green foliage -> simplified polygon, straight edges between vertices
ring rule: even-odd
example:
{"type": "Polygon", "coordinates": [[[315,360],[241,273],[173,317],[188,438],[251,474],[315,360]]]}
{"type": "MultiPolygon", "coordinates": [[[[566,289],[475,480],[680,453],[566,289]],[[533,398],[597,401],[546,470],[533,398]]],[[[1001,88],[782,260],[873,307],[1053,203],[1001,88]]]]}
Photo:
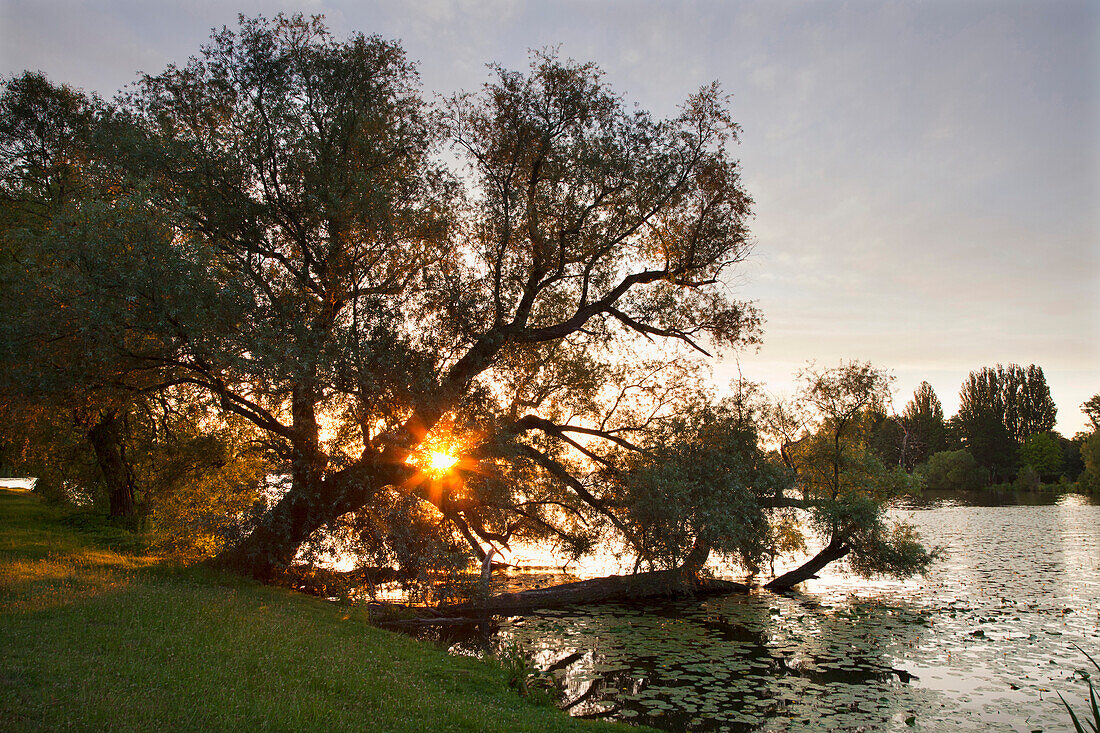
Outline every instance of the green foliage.
{"type": "Polygon", "coordinates": [[[1042,368],[1032,364],[1025,369],[1017,365],[1011,364],[1003,370],[1002,378],[1005,408],[1005,426],[1018,443],[1022,443],[1027,437],[1037,433],[1051,431],[1055,426],[1057,410],[1052,398],[1042,368]]]}
{"type": "Polygon", "coordinates": [[[904,418],[889,414],[879,409],[870,409],[861,416],[861,430],[865,431],[868,445],[873,454],[886,466],[907,466],[910,439],[909,430],[904,418]]]}
{"type": "Polygon", "coordinates": [[[1100,492],[1100,431],[1094,431],[1082,440],[1080,444],[1080,452],[1085,468],[1079,480],[1083,487],[1092,492],[1100,492]]]}
{"type": "Polygon", "coordinates": [[[101,500],[100,480],[94,456],[85,436],[85,430],[78,424],[72,411],[44,402],[8,398],[0,403],[0,441],[3,445],[5,467],[16,475],[37,477],[34,492],[56,503],[86,505],[101,500]]]}
{"type": "Polygon", "coordinates": [[[752,305],[731,299],[723,278],[747,253],[750,204],[730,149],[739,132],[716,85],[703,88],[671,119],[659,120],[628,105],[608,88],[598,67],[535,52],[525,73],[496,67],[485,90],[426,105],[414,66],[397,43],[361,34],[336,40],[318,19],[282,15],[220,30],[189,62],[140,79],[128,94],[106,105],[32,75],[7,87],[5,101],[18,123],[0,129],[0,144],[13,151],[0,184],[14,203],[4,208],[5,318],[0,355],[22,373],[12,380],[64,405],[76,397],[108,425],[95,447],[106,485],[132,491],[162,530],[197,536],[179,552],[202,555],[241,517],[261,462],[237,438],[253,442],[287,487],[227,561],[265,578],[293,560],[301,544],[337,541],[317,535],[347,533],[369,556],[416,570],[476,554],[514,539],[552,540],[580,552],[623,522],[603,485],[591,490],[602,454],[648,441],[656,423],[689,407],[703,362],[690,354],[757,340],[761,320],[752,305]],[[147,400],[173,400],[181,389],[208,413],[171,444],[144,415],[147,400]],[[469,454],[462,476],[444,486],[404,459],[436,444],[469,454]],[[155,466],[182,466],[190,490],[155,466]],[[585,429],[600,445],[591,451],[570,437],[585,429]],[[201,449],[212,435],[224,448],[201,449]]]}
{"type": "Polygon", "coordinates": [[[866,575],[886,574],[904,577],[927,570],[940,551],[924,549],[911,526],[888,523],[885,512],[889,500],[914,488],[914,482],[902,466],[884,467],[876,449],[876,426],[882,423],[891,380],[888,374],[865,363],[853,362],[822,370],[808,368],[801,373],[802,389],[792,405],[773,405],[764,416],[771,437],[778,442],[784,462],[795,473],[795,487],[802,495],[809,530],[846,560],[855,572],[866,575]]]}
{"type": "Polygon", "coordinates": [[[986,367],[977,372],[971,372],[960,393],[960,407],[956,418],[963,443],[968,451],[982,467],[988,470],[992,481],[1012,475],[1015,469],[1016,447],[1013,438],[1005,424],[1005,396],[1001,386],[1001,370],[986,367]]]}
{"type": "Polygon", "coordinates": [[[626,510],[627,521],[635,538],[633,550],[652,568],[670,568],[682,563],[697,541],[755,571],[766,556],[775,553],[775,542],[765,508],[769,499],[782,495],[792,480],[788,470],[767,459],[758,446],[755,430],[728,404],[719,404],[670,421],[663,427],[663,440],[646,446],[645,452],[630,458],[628,471],[616,472],[612,478],[619,487],[616,495],[626,510]]]}
{"type": "Polygon", "coordinates": [[[1100,392],[1082,404],[1081,409],[1089,419],[1093,432],[1100,431],[1100,392]]]}
{"type": "Polygon", "coordinates": [[[1062,453],[1062,477],[1071,482],[1076,481],[1084,471],[1084,464],[1081,449],[1081,445],[1087,436],[1083,433],[1078,433],[1072,438],[1067,438],[1059,434],[1055,434],[1060,449],[1062,453]]]}
{"type": "Polygon", "coordinates": [[[932,564],[944,556],[944,549],[936,547],[930,550],[924,546],[915,528],[910,524],[902,522],[886,523],[880,516],[866,528],[860,530],[851,541],[853,548],[847,559],[850,568],[856,573],[865,577],[884,575],[902,579],[928,571],[932,564]]]}
{"type": "MultiPolygon", "coordinates": [[[[1091,714],[1091,719],[1085,717],[1085,724],[1091,728],[1092,733],[1100,733],[1100,702],[1098,702],[1098,696],[1091,677],[1088,678],[1089,695],[1089,708],[1085,715],[1091,714]]],[[[1069,714],[1076,733],[1088,733],[1077,714],[1060,693],[1058,693],[1060,699],[1069,714]]],[[[1078,647],[1078,648],[1100,673],[1100,664],[1088,653],[1078,647]]],[[[1084,671],[1085,676],[1089,674],[1084,671]]]]}
{"type": "Polygon", "coordinates": [[[965,490],[980,488],[988,483],[988,475],[984,469],[980,467],[974,457],[966,450],[944,451],[933,454],[926,463],[918,468],[917,473],[924,487],[934,489],[965,490]]]}
{"type": "Polygon", "coordinates": [[[1056,436],[1047,431],[1029,436],[1019,448],[1019,460],[1021,465],[1032,468],[1043,480],[1049,481],[1055,479],[1063,467],[1063,452],[1056,436]]]}
{"type": "Polygon", "coordinates": [[[963,443],[979,463],[990,472],[990,479],[995,482],[1013,476],[1017,467],[1017,450],[1029,435],[1053,430],[1057,412],[1041,367],[1029,365],[1026,369],[1011,363],[1006,367],[999,365],[995,368],[986,367],[970,374],[960,393],[960,406],[956,421],[963,443]]]}
{"type": "Polygon", "coordinates": [[[149,492],[146,499],[151,521],[150,535],[155,547],[161,552],[184,562],[191,562],[213,556],[228,543],[239,539],[248,526],[247,521],[262,494],[263,482],[270,468],[268,461],[223,430],[213,434],[178,436],[168,445],[147,445],[140,469],[148,475],[141,485],[149,492]]]}
{"type": "Polygon", "coordinates": [[[5,99],[21,124],[0,129],[0,142],[16,152],[0,183],[13,196],[4,220],[6,318],[0,350],[37,397],[64,405],[79,401],[113,511],[121,491],[151,520],[158,546],[192,559],[218,551],[249,520],[266,474],[271,504],[222,558],[256,577],[270,578],[305,550],[309,560],[351,549],[363,564],[396,568],[404,578],[460,583],[472,559],[515,541],[552,543],[576,555],[618,541],[653,567],[672,567],[702,548],[735,557],[749,568],[803,543],[803,531],[844,540],[860,568],[920,566],[904,531],[890,530],[882,520],[884,503],[906,486],[900,447],[904,424],[886,413],[890,381],[885,373],[860,362],[802,374],[805,435],[785,447],[786,468],[768,459],[758,447],[750,399],[715,405],[702,387],[706,350],[756,342],[761,319],[752,305],[730,298],[727,275],[747,254],[751,202],[730,152],[739,131],[716,84],[692,94],[675,117],[661,120],[628,105],[607,86],[599,67],[536,51],[526,72],[495,67],[484,90],[426,105],[412,64],[397,43],[359,34],[338,41],[318,19],[280,16],[220,30],[187,64],[142,77],[126,96],[106,105],[35,77],[8,87],[5,99]],[[440,476],[417,461],[435,448],[463,455],[458,467],[440,476]],[[36,118],[65,133],[37,138],[36,118]],[[794,479],[801,498],[784,494],[794,479]]]}
{"type": "Polygon", "coordinates": [[[924,381],[915,389],[913,397],[906,406],[902,416],[906,431],[906,447],[904,459],[906,467],[911,470],[917,465],[925,462],[933,454],[947,449],[947,431],[942,406],[931,384],[924,381]]]}
{"type": "Polygon", "coordinates": [[[1019,472],[1016,479],[1011,485],[1013,489],[1024,491],[1036,491],[1042,489],[1042,482],[1041,477],[1037,470],[1032,466],[1026,465],[1019,472]]]}

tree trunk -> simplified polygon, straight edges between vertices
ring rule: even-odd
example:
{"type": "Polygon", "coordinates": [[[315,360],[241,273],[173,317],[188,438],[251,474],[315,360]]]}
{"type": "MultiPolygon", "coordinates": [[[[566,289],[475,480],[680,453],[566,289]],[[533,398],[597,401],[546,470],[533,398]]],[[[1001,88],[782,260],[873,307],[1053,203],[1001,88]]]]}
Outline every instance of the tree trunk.
{"type": "Polygon", "coordinates": [[[788,590],[799,583],[816,577],[816,573],[829,564],[846,556],[850,550],[845,541],[834,539],[816,555],[797,568],[777,577],[765,585],[763,588],[774,591],[781,591],[788,590]]]}
{"type": "Polygon", "coordinates": [[[251,533],[240,542],[222,551],[214,560],[215,564],[263,581],[270,581],[278,577],[291,565],[300,547],[313,533],[347,513],[360,509],[376,493],[387,486],[399,484],[413,469],[405,464],[396,464],[378,459],[369,460],[322,478],[307,471],[294,475],[291,489],[269,510],[251,533]]]}
{"type": "Polygon", "coordinates": [[[498,329],[494,329],[482,337],[452,368],[438,390],[417,407],[398,432],[404,439],[390,444],[380,453],[366,456],[357,463],[337,472],[324,475],[325,462],[319,450],[318,427],[311,390],[301,384],[292,394],[292,410],[295,429],[304,440],[295,447],[299,457],[292,469],[292,488],[264,517],[259,526],[241,542],[225,550],[214,559],[214,563],[261,580],[272,580],[289,567],[302,543],[314,532],[347,513],[362,509],[373,495],[387,486],[400,486],[414,470],[404,459],[418,445],[446,411],[456,403],[471,379],[482,371],[505,343],[507,337],[498,329]],[[299,460],[309,464],[308,470],[302,470],[299,460]]]}
{"type": "Polygon", "coordinates": [[[104,477],[109,496],[109,512],[112,517],[132,518],[136,512],[134,497],[134,479],[132,471],[126,461],[122,433],[122,424],[113,410],[100,414],[99,421],[87,432],[87,437],[94,450],[98,465],[104,477]]]}
{"type": "Polygon", "coordinates": [[[735,582],[702,577],[700,573],[709,555],[710,549],[706,543],[698,541],[680,566],[669,570],[603,577],[545,588],[497,595],[484,600],[474,601],[431,609],[430,613],[436,617],[463,616],[491,613],[523,613],[539,608],[554,608],[571,605],[640,599],[658,596],[706,595],[750,591],[749,586],[735,582]]]}
{"type": "MultiPolygon", "coordinates": [[[[221,552],[214,560],[215,564],[262,581],[271,581],[290,565],[297,553],[299,547],[314,530],[313,523],[306,521],[309,507],[318,505],[316,500],[300,491],[292,489],[265,515],[249,535],[239,542],[221,552]]],[[[323,526],[324,521],[316,526],[323,526]]]]}
{"type": "Polygon", "coordinates": [[[737,582],[703,578],[685,579],[678,569],[619,576],[610,576],[545,588],[498,595],[485,600],[440,607],[431,611],[435,616],[449,616],[491,613],[521,613],[541,608],[557,608],[562,606],[641,599],[658,596],[706,595],[750,591],[749,586],[737,582]]]}

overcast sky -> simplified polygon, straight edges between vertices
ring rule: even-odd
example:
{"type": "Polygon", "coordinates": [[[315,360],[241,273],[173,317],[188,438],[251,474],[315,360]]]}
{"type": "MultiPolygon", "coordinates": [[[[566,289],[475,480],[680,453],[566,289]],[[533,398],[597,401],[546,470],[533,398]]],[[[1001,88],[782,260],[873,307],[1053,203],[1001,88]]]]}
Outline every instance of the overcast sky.
{"type": "MultiPolygon", "coordinates": [[[[733,115],[743,128],[740,151],[747,187],[756,202],[754,257],[733,284],[740,297],[756,300],[767,318],[762,349],[739,355],[741,371],[779,394],[789,390],[791,374],[808,360],[832,366],[842,359],[866,359],[895,373],[899,411],[922,379],[931,381],[950,416],[967,372],[997,362],[1042,365],[1058,406],[1059,430],[1070,436],[1085,424],[1079,406],[1100,387],[1100,2],[1031,1],[851,2],[415,2],[72,2],[0,0],[0,74],[39,69],[54,79],[110,97],[142,71],[154,73],[197,52],[213,26],[236,25],[236,13],[320,12],[338,37],[358,30],[400,40],[419,66],[426,91],[444,93],[475,88],[487,80],[486,62],[525,68],[528,49],[558,44],[563,55],[600,64],[616,92],[660,115],[669,115],[692,90],[717,79],[733,96],[733,115]]],[[[717,369],[722,381],[737,373],[732,360],[717,369]]]]}

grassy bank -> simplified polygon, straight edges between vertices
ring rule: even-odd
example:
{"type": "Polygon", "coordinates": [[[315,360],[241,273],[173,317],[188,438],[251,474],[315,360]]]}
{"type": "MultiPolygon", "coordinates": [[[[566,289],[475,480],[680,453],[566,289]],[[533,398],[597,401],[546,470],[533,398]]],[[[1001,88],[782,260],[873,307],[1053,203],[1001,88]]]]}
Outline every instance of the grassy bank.
{"type": "Polygon", "coordinates": [[[81,729],[144,730],[181,729],[455,731],[566,731],[639,730],[574,720],[555,709],[532,705],[508,688],[503,671],[490,663],[448,656],[440,650],[369,625],[357,611],[199,568],[183,568],[139,554],[127,534],[80,515],[68,515],[44,504],[28,492],[0,489],[0,727],[6,730],[81,729]]]}

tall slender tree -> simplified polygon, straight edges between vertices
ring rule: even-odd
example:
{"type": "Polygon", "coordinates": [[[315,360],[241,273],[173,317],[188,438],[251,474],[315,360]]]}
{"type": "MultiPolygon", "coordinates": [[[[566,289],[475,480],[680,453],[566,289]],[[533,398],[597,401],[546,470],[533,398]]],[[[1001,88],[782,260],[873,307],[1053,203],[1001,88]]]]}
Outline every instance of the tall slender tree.
{"type": "Polygon", "coordinates": [[[1032,435],[1052,431],[1056,423],[1057,410],[1041,367],[1033,364],[1027,367],[1015,396],[1017,406],[1018,423],[1015,437],[1020,444],[1032,435]]]}
{"type": "Polygon", "coordinates": [[[1089,419],[1093,431],[1100,431],[1100,392],[1082,404],[1081,409],[1089,419]]]}
{"type": "Polygon", "coordinates": [[[902,416],[906,429],[906,447],[904,459],[908,469],[926,461],[933,453],[946,450],[947,446],[946,428],[942,406],[931,384],[923,380],[915,390],[913,396],[906,406],[902,416]]]}
{"type": "Polygon", "coordinates": [[[965,444],[980,464],[990,471],[992,480],[1008,478],[1014,473],[1018,448],[1029,436],[1052,430],[1055,424],[1056,408],[1041,368],[1035,365],[1024,368],[1011,363],[1007,367],[999,365],[994,368],[986,367],[970,374],[960,393],[960,408],[956,419],[965,444]]]}
{"type": "Polygon", "coordinates": [[[965,447],[989,473],[992,481],[1004,480],[1014,474],[1016,459],[1016,442],[1006,426],[1004,395],[999,369],[984,367],[976,372],[971,372],[960,391],[960,404],[956,422],[965,447]]]}

